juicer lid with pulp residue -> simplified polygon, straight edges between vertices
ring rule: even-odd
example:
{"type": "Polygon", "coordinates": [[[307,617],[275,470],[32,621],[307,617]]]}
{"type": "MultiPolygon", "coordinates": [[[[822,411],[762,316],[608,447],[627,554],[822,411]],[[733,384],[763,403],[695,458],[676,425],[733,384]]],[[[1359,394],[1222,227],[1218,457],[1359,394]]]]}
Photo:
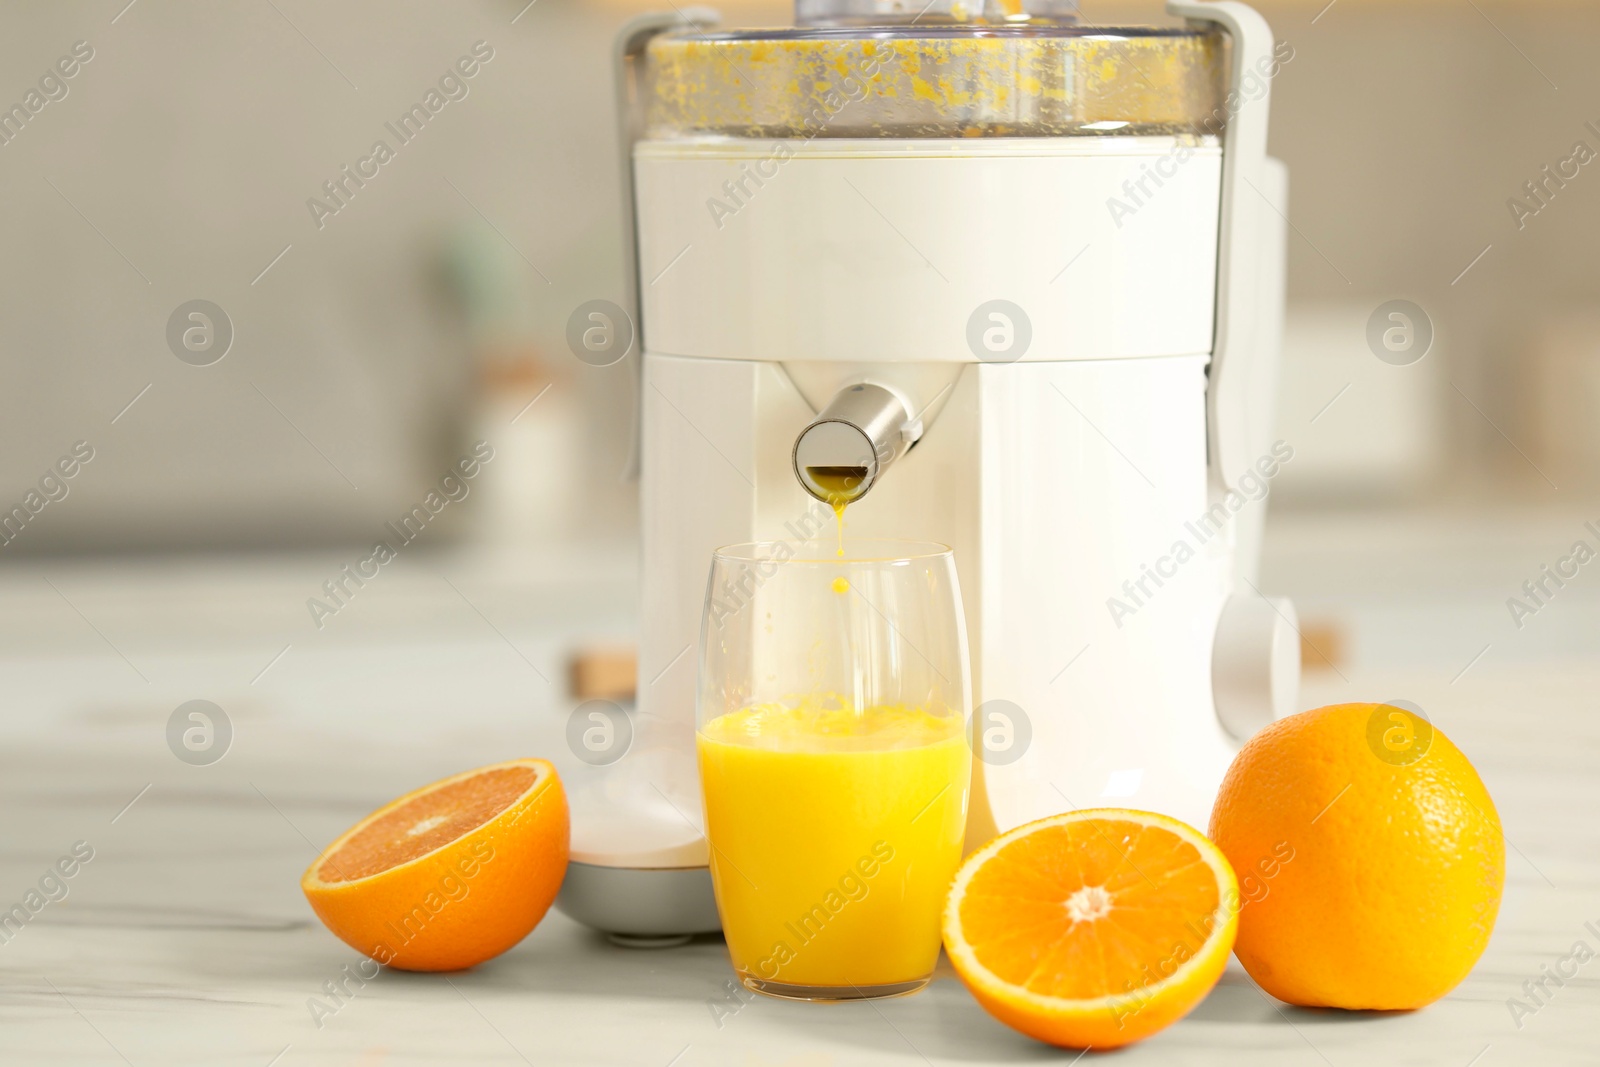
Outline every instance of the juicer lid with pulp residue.
{"type": "Polygon", "coordinates": [[[960,0],[936,0],[921,11],[897,0],[797,0],[795,28],[736,30],[681,29],[655,37],[646,50],[643,76],[644,136],[655,140],[703,137],[858,138],[1030,137],[1177,134],[1199,138],[1220,135],[1225,124],[1228,40],[1213,27],[1106,27],[1083,24],[1061,0],[1034,0],[1025,11],[1020,0],[989,0],[989,7],[970,17],[960,0]]]}

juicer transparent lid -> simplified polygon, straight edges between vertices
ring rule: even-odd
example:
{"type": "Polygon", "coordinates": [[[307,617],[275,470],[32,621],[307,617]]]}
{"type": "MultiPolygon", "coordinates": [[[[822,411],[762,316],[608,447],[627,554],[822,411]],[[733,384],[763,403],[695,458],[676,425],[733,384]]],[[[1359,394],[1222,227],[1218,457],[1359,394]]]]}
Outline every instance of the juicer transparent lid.
{"type": "Polygon", "coordinates": [[[686,27],[656,36],[646,49],[642,74],[643,136],[652,139],[719,137],[832,138],[1180,134],[1198,138],[1222,133],[1229,39],[1213,27],[1103,27],[1084,24],[1068,0],[959,0],[936,0],[925,7],[913,0],[796,0],[796,27],[723,31],[686,27]]]}

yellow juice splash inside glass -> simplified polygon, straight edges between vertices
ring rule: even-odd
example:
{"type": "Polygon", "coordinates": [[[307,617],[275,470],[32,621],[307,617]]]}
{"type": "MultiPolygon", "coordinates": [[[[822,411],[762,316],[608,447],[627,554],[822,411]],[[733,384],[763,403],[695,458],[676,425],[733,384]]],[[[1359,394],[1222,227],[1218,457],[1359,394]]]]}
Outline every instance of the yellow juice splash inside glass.
{"type": "Polygon", "coordinates": [[[733,966],[747,985],[768,993],[817,999],[894,995],[920,989],[931,977],[939,954],[941,908],[961,855],[969,789],[970,755],[960,714],[941,714],[895,705],[856,709],[843,700],[810,699],[796,705],[762,704],[719,716],[701,725],[697,745],[713,878],[733,966]]]}

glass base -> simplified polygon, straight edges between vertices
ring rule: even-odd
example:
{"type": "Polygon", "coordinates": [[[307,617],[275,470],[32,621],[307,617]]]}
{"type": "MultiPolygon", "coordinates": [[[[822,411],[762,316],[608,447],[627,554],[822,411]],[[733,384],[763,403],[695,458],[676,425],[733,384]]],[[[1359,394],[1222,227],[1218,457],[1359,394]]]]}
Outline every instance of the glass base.
{"type": "Polygon", "coordinates": [[[849,985],[803,985],[767,980],[739,971],[739,979],[745,987],[757,993],[781,999],[821,1002],[842,1002],[891,998],[911,995],[920,991],[930,983],[932,975],[908,981],[865,986],[849,985]]]}

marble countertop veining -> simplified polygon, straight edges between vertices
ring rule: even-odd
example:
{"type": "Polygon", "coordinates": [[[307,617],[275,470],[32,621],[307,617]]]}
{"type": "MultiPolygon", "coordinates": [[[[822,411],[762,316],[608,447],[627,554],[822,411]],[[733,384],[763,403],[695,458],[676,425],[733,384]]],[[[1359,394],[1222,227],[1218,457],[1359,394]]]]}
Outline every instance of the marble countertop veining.
{"type": "MultiPolygon", "coordinates": [[[[318,638],[260,627],[207,640],[189,616],[135,623],[118,615],[104,579],[68,575],[61,586],[104,633],[77,631],[24,579],[0,575],[0,616],[0,912],[21,901],[75,847],[93,850],[26,926],[0,935],[0,1064],[213,1065],[620,1064],[660,1067],[1072,1062],[1074,1056],[1018,1036],[984,1014],[948,969],[921,995],[873,1004],[815,1006],[757,998],[736,989],[720,938],[649,952],[619,948],[553,912],[523,944],[473,971],[447,976],[383,971],[359,984],[346,977],[360,958],[317,924],[296,885],[315,849],[380,802],[441,775],[517,754],[564,754],[560,660],[572,634],[573,604],[587,605],[586,632],[627,632],[625,589],[561,600],[560,612],[516,611],[484,584],[458,576],[461,594],[487,609],[419,611],[412,627],[381,620],[318,638]],[[166,748],[165,720],[180,701],[207,698],[229,710],[235,734],[227,757],[206,767],[183,764],[166,748]],[[40,648],[38,629],[60,625],[60,647],[40,648]],[[259,673],[286,641],[295,648],[259,673]]],[[[1508,885],[1495,937],[1473,974],[1446,999],[1421,1012],[1387,1015],[1300,1010],[1266,998],[1235,964],[1200,1008],[1167,1032],[1116,1055],[1119,1063],[1491,1067],[1510,1063],[1600,1063],[1600,956],[1534,1003],[1525,988],[1581,941],[1600,955],[1600,721],[1592,712],[1600,661],[1488,657],[1452,681],[1460,665],[1400,664],[1392,656],[1307,677],[1302,704],[1402,696],[1418,703],[1476,762],[1498,804],[1508,834],[1508,885]],[[1513,1017],[1511,997],[1533,1009],[1513,1017]]],[[[1445,632],[1464,616],[1447,603],[1411,605],[1412,615],[1445,632]]],[[[585,768],[569,759],[558,764],[575,782],[585,768]]],[[[304,595],[284,581],[290,611],[304,595]]],[[[1476,633],[1460,632],[1461,648],[1482,644],[1476,633]]]]}

